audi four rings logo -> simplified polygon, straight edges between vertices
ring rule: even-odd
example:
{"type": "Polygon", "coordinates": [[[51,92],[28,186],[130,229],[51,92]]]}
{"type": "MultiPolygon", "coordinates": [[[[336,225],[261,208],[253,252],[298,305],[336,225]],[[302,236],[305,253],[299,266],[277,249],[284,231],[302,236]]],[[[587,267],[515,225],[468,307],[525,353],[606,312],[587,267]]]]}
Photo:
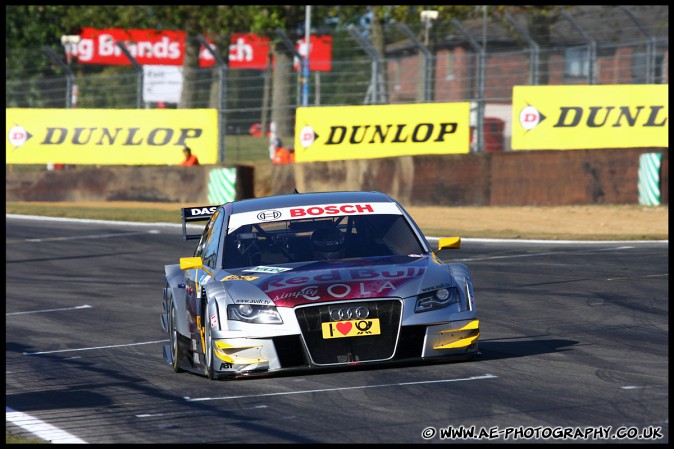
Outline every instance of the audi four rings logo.
{"type": "Polygon", "coordinates": [[[366,319],[369,315],[369,310],[363,306],[358,307],[340,308],[334,309],[330,311],[330,316],[333,321],[340,321],[356,319],[366,319]]]}
{"type": "Polygon", "coordinates": [[[268,211],[263,211],[259,213],[258,212],[257,218],[262,221],[269,221],[277,219],[281,217],[281,212],[274,210],[266,210],[268,211]]]}

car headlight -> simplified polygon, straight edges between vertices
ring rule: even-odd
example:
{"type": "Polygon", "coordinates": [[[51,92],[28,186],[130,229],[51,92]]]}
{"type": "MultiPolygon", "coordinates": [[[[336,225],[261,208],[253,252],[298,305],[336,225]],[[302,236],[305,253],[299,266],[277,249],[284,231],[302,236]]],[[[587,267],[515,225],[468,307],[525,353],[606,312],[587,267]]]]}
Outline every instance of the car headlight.
{"type": "Polygon", "coordinates": [[[275,306],[269,305],[245,304],[227,305],[227,316],[229,320],[243,321],[247,323],[266,324],[281,324],[283,323],[282,319],[275,306]]]}
{"type": "Polygon", "coordinates": [[[430,292],[424,293],[418,296],[415,307],[415,313],[424,312],[444,308],[456,303],[460,303],[460,293],[456,287],[450,287],[448,288],[443,288],[430,292]]]}

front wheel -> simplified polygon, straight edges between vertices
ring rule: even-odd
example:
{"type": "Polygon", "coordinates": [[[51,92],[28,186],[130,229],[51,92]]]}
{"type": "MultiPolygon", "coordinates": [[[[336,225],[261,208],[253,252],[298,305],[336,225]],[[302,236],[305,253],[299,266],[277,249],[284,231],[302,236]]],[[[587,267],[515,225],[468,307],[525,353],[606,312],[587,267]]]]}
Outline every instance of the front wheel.
{"type": "Polygon", "coordinates": [[[170,310],[170,321],[169,325],[170,331],[170,339],[172,362],[172,367],[175,373],[179,373],[184,371],[179,365],[179,359],[183,356],[181,348],[178,339],[179,335],[176,329],[176,312],[175,307],[172,302],[170,310]]]}
{"type": "Polygon", "coordinates": [[[216,372],[214,366],[214,357],[213,342],[210,324],[206,322],[205,331],[205,352],[206,374],[209,379],[214,380],[218,379],[219,377],[216,372]]]}

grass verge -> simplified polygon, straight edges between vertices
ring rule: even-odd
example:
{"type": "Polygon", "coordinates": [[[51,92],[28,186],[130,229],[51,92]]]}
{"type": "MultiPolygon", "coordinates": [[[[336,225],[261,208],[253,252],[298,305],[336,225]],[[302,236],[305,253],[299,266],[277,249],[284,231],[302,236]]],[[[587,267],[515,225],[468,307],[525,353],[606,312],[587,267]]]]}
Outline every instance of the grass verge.
{"type": "MultiPolygon", "coordinates": [[[[668,206],[648,207],[633,205],[600,205],[596,206],[538,207],[406,207],[426,236],[458,236],[469,238],[531,239],[558,240],[668,240],[668,206]]],[[[128,202],[84,202],[80,203],[46,202],[7,202],[6,214],[14,214],[123,221],[180,223],[180,207],[191,207],[195,204],[128,202]]]]}

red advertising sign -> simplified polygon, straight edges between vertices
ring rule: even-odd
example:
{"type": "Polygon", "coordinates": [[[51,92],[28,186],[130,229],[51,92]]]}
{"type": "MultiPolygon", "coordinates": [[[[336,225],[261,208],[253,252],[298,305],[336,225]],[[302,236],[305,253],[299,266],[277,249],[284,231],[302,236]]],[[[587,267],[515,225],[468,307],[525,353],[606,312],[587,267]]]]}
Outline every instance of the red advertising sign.
{"type": "MultiPolygon", "coordinates": [[[[327,72],[331,71],[332,43],[332,37],[328,35],[316,36],[318,35],[311,35],[310,40],[309,67],[310,71],[323,71],[327,72]]],[[[304,38],[296,41],[296,47],[299,54],[304,58],[306,54],[306,41],[304,38]]],[[[299,61],[294,57],[294,66],[295,70],[299,70],[299,61]]]]}
{"type": "MultiPolygon", "coordinates": [[[[80,41],[76,44],[68,44],[65,51],[78,62],[84,64],[123,65],[132,65],[129,60],[118,46],[116,42],[123,42],[131,55],[141,65],[183,65],[185,46],[185,31],[155,30],[99,29],[84,27],[80,36],[80,41]]],[[[270,47],[269,39],[264,37],[253,34],[235,33],[232,37],[232,41],[229,47],[229,67],[235,69],[250,69],[265,70],[267,62],[267,57],[270,47]]],[[[214,58],[208,50],[202,46],[199,55],[200,67],[212,67],[215,63],[214,58]]]]}
{"type": "Polygon", "coordinates": [[[269,38],[255,34],[233,33],[229,50],[229,68],[236,69],[250,69],[265,70],[267,66],[267,60],[270,49],[270,42],[269,38]]]}

